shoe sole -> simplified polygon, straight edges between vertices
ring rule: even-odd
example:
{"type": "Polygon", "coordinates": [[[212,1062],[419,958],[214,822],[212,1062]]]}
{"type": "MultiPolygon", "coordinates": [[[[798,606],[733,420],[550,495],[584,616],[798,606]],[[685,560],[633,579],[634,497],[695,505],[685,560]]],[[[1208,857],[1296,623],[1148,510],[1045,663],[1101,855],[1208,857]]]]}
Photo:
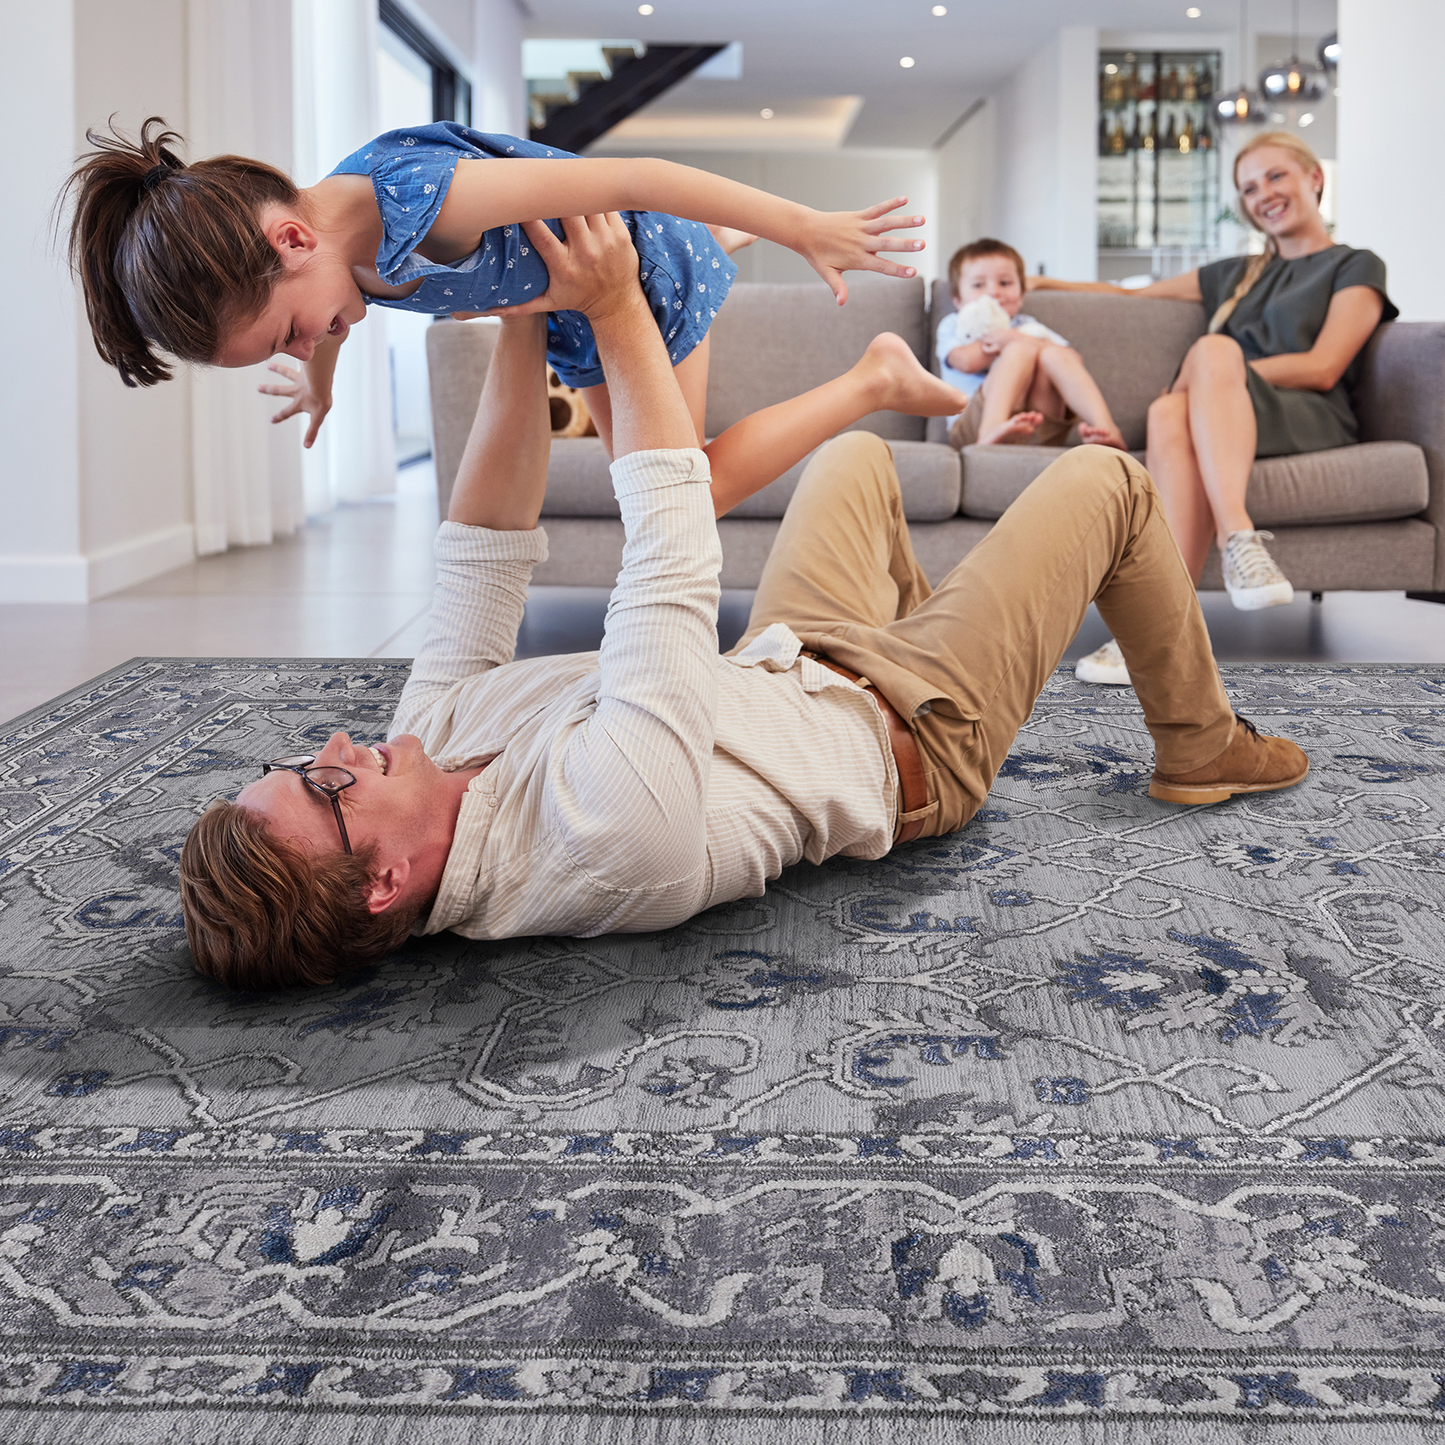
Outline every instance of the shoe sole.
{"type": "Polygon", "coordinates": [[[1075,675],[1078,680],[1089,684],[1119,686],[1131,686],[1131,679],[1125,669],[1101,669],[1085,668],[1081,663],[1075,666],[1075,675]]]}
{"type": "Polygon", "coordinates": [[[1243,784],[1203,784],[1191,785],[1162,783],[1156,779],[1150,781],[1149,795],[1157,800],[1189,805],[1198,805],[1222,802],[1235,795],[1281,790],[1298,785],[1308,776],[1309,767],[1307,762],[1304,770],[1297,776],[1283,781],[1243,784]]]}
{"type": "Polygon", "coordinates": [[[1233,605],[1237,610],[1254,611],[1291,603],[1294,598],[1294,590],[1291,583],[1285,582],[1254,589],[1226,589],[1233,605]]]}

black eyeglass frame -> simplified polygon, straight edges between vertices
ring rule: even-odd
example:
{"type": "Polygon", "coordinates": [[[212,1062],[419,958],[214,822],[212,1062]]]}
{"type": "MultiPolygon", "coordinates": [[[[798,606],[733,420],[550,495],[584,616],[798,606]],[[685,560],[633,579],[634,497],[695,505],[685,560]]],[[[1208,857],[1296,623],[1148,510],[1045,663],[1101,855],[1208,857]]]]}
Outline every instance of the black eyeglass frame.
{"type": "Polygon", "coordinates": [[[353,852],[345,824],[340,803],[340,793],[357,782],[354,772],[332,765],[322,765],[317,769],[315,755],[297,755],[261,763],[263,777],[273,771],[289,771],[300,777],[307,786],[329,802],[339,831],[344,850],[349,856],[353,852]],[[344,774],[348,781],[337,784],[328,784],[316,781],[309,775],[314,771],[344,774]]]}

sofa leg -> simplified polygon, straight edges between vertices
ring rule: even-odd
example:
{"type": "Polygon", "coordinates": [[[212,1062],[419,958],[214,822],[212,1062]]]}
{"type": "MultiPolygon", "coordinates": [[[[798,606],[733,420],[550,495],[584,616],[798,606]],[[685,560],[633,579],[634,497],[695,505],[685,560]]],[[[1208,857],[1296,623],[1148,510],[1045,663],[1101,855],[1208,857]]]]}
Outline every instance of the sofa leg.
{"type": "Polygon", "coordinates": [[[1323,591],[1315,590],[1310,593],[1311,602],[1315,604],[1322,604],[1323,596],[1323,591]]]}
{"type": "Polygon", "coordinates": [[[1408,599],[1428,602],[1445,605],[1445,592],[1407,591],[1405,595],[1408,599]]]}

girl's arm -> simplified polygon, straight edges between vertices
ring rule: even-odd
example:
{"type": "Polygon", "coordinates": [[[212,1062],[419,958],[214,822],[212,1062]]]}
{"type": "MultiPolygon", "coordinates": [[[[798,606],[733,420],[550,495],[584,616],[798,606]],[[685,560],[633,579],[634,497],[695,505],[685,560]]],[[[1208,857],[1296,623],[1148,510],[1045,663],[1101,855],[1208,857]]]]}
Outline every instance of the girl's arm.
{"type": "Polygon", "coordinates": [[[1283,354],[1253,361],[1249,364],[1264,380],[1285,388],[1328,392],[1334,387],[1378,325],[1383,309],[1383,298],[1372,286],[1348,286],[1334,293],[1323,326],[1309,352],[1283,354]]]}
{"type": "Polygon", "coordinates": [[[879,257],[882,251],[920,251],[923,241],[891,239],[885,232],[923,225],[924,217],[890,218],[890,213],[906,203],[906,196],[856,212],[824,213],[707,172],[655,158],[579,158],[560,163],[554,160],[509,159],[503,164],[472,159],[458,161],[453,180],[436,219],[418,251],[436,263],[453,261],[474,251],[481,233],[494,227],[534,220],[621,210],[650,210],[755,233],[797,251],[819,272],[841,304],[846,300],[845,270],[867,270],[898,277],[915,276],[915,269],[879,257]]]}
{"type": "Polygon", "coordinates": [[[278,423],[302,412],[309,414],[309,422],[302,445],[308,449],[312,446],[322,423],[332,406],[332,384],[340,347],[344,338],[327,337],[317,344],[310,359],[302,363],[302,371],[273,360],[268,369],[288,379],[285,383],[264,383],[257,388],[261,393],[290,398],[292,403],[273,415],[272,423],[278,423]]]}
{"type": "Polygon", "coordinates": [[[1046,276],[1027,276],[1025,283],[1026,291],[1058,290],[1063,291],[1098,292],[1157,299],[1173,299],[1198,302],[1203,300],[1196,269],[1137,289],[1126,288],[1104,282],[1072,282],[1046,276]]]}

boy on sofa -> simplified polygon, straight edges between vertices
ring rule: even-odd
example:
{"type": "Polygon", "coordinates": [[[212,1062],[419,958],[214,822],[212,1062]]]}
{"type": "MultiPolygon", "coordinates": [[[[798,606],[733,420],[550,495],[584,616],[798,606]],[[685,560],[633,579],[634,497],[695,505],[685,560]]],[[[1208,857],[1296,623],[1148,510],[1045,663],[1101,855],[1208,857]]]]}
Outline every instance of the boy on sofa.
{"type": "Polygon", "coordinates": [[[1023,443],[1062,447],[1076,422],[1080,441],[1128,449],[1097,385],[1065,338],[1020,311],[1025,285],[1024,259],[1011,246],[990,237],[960,247],[949,263],[950,287],[956,310],[938,324],[936,352],[944,379],[970,397],[969,407],[952,424],[948,442],[957,449],[973,444],[1023,443]]]}

